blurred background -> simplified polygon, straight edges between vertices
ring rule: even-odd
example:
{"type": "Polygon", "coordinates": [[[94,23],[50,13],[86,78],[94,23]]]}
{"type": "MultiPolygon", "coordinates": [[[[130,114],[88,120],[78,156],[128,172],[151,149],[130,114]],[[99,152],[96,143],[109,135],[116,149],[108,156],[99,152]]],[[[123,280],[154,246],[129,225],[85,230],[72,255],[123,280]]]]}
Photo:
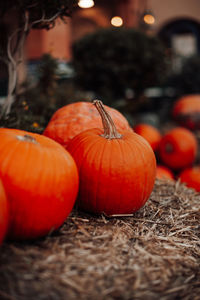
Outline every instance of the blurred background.
{"type": "Polygon", "coordinates": [[[72,18],[68,20],[66,25],[60,22],[51,31],[32,30],[26,43],[26,55],[27,59],[31,60],[40,58],[42,54],[47,52],[60,59],[70,61],[72,57],[72,44],[87,34],[103,28],[107,28],[112,26],[129,28],[133,28],[146,31],[149,34],[157,36],[164,42],[166,49],[174,54],[174,68],[180,68],[181,58],[191,56],[199,52],[200,42],[200,2],[197,0],[169,0],[165,1],[153,0],[112,0],[108,1],[104,0],[81,0],[77,8],[73,12],[72,18]]]}
{"type": "MultiPolygon", "coordinates": [[[[24,49],[24,59],[19,68],[17,99],[8,122],[18,122],[17,127],[24,127],[41,132],[44,128],[55,110],[68,103],[79,101],[90,101],[95,98],[100,98],[104,103],[116,108],[124,114],[132,126],[143,119],[156,126],[169,121],[171,107],[177,98],[186,94],[200,93],[200,0],[194,0],[108,0],[79,0],[77,6],[73,9],[72,16],[64,22],[57,20],[56,25],[49,30],[33,29],[27,36],[24,49]],[[20,113],[25,110],[25,114],[20,113]]],[[[3,102],[7,92],[7,72],[5,64],[0,61],[0,97],[3,102]]]]}

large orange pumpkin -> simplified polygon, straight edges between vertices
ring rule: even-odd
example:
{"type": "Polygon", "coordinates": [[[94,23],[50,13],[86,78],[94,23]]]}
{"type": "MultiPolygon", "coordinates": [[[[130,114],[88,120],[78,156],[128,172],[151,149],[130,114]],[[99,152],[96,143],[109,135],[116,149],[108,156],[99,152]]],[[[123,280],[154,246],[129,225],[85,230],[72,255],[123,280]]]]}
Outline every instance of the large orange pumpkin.
{"type": "Polygon", "coordinates": [[[8,206],[7,199],[3,185],[1,179],[0,181],[0,244],[1,244],[5,237],[7,232],[8,220],[8,206]]]}
{"type": "Polygon", "coordinates": [[[181,182],[186,183],[187,186],[193,188],[197,191],[200,192],[200,166],[193,166],[195,167],[188,168],[184,170],[180,173],[179,177],[181,181],[181,182]]]}
{"type": "Polygon", "coordinates": [[[162,137],[161,134],[158,129],[151,125],[143,123],[139,123],[134,127],[134,131],[138,134],[140,135],[148,141],[154,151],[157,151],[161,138],[162,137]]]}
{"type": "Polygon", "coordinates": [[[124,131],[120,134],[117,130],[112,120],[100,101],[96,100],[94,103],[102,118],[104,130],[100,129],[93,129],[85,131],[81,133],[72,139],[68,146],[68,150],[74,158],[78,167],[80,180],[80,185],[78,199],[77,203],[79,208],[86,211],[96,213],[104,213],[108,215],[123,214],[129,214],[134,212],[144,205],[149,197],[154,185],[156,169],[156,161],[154,153],[152,149],[145,139],[132,131],[124,131]]]}
{"type": "Polygon", "coordinates": [[[195,161],[197,153],[197,147],[198,147],[196,138],[194,134],[190,131],[187,129],[180,127],[176,127],[166,133],[162,138],[159,147],[159,155],[163,163],[170,168],[174,170],[178,170],[189,166],[195,161]]]}
{"type": "MultiPolygon", "coordinates": [[[[43,133],[44,135],[49,137],[53,139],[62,145],[67,149],[68,142],[75,136],[81,132],[88,129],[95,128],[102,128],[101,118],[92,103],[86,102],[75,102],[77,103],[72,103],[65,106],[57,110],[53,115],[51,119],[43,133]]],[[[120,131],[125,129],[132,130],[127,121],[125,117],[118,111],[110,107],[106,106],[106,108],[110,114],[114,121],[118,130],[120,131]]]]}
{"type": "Polygon", "coordinates": [[[174,179],[174,176],[171,170],[165,166],[161,165],[157,165],[156,172],[156,178],[159,179],[174,179]]]}
{"type": "Polygon", "coordinates": [[[200,129],[200,94],[196,94],[192,95],[187,95],[180,98],[175,102],[172,110],[172,114],[175,120],[181,125],[186,127],[190,129],[200,129]]]}
{"type": "Polygon", "coordinates": [[[54,141],[44,136],[20,130],[12,129],[0,128],[0,176],[2,179],[9,203],[9,223],[8,234],[10,238],[18,239],[35,238],[47,234],[51,231],[60,227],[72,209],[78,192],[78,173],[76,165],[70,154],[60,145],[54,141]]]}

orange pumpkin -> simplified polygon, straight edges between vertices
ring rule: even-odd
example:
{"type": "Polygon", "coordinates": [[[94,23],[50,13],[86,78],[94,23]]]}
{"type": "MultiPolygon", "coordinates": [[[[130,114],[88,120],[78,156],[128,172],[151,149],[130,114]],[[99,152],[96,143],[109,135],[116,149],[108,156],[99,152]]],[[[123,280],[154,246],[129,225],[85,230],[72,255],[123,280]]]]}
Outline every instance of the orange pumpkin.
{"type": "Polygon", "coordinates": [[[156,178],[159,179],[174,179],[174,176],[171,170],[165,166],[161,165],[157,165],[156,172],[156,178]]]}
{"type": "Polygon", "coordinates": [[[8,220],[8,206],[7,199],[3,185],[1,179],[0,181],[0,244],[1,244],[5,237],[7,232],[8,220]]]}
{"type": "Polygon", "coordinates": [[[42,236],[60,227],[71,211],[75,201],[78,191],[78,173],[76,165],[70,154],[60,145],[54,141],[44,136],[20,130],[12,129],[0,128],[0,176],[3,182],[9,204],[9,219],[8,234],[10,238],[19,239],[34,238],[42,236]]]}
{"type": "Polygon", "coordinates": [[[174,170],[178,170],[189,166],[195,161],[197,153],[197,147],[198,147],[196,138],[194,134],[187,129],[180,127],[176,127],[165,134],[162,138],[159,147],[159,155],[163,163],[170,168],[174,170]]]}
{"type": "Polygon", "coordinates": [[[74,158],[79,170],[80,184],[79,193],[77,203],[79,208],[86,211],[96,213],[104,213],[108,215],[123,214],[129,214],[134,212],[144,205],[149,197],[154,185],[156,168],[156,161],[154,153],[152,149],[145,139],[132,131],[124,131],[120,133],[116,130],[114,123],[100,101],[96,100],[94,103],[100,114],[102,119],[104,130],[100,129],[91,129],[83,132],[72,139],[68,146],[68,150],[74,158]]]}
{"type": "Polygon", "coordinates": [[[186,183],[187,186],[193,188],[197,191],[200,192],[200,166],[193,166],[195,167],[188,168],[184,170],[180,173],[179,177],[181,181],[181,182],[186,183]]]}
{"type": "Polygon", "coordinates": [[[172,110],[172,114],[175,120],[181,125],[193,130],[194,129],[200,129],[200,94],[192,95],[187,95],[180,98],[175,102],[172,110]]]}
{"type": "Polygon", "coordinates": [[[158,129],[148,124],[142,123],[140,123],[134,127],[134,131],[138,134],[140,135],[148,141],[154,151],[156,151],[157,150],[162,136],[161,135],[158,129]]]}
{"type": "MultiPolygon", "coordinates": [[[[66,148],[70,140],[75,136],[81,132],[88,129],[102,127],[101,119],[98,113],[92,103],[86,102],[75,102],[77,103],[72,103],[65,106],[59,109],[55,112],[43,133],[44,135],[49,137],[53,139],[59,143],[66,148]]],[[[119,131],[126,129],[131,131],[132,130],[127,121],[125,117],[118,111],[110,107],[106,106],[106,108],[115,122],[116,126],[119,131]]]]}

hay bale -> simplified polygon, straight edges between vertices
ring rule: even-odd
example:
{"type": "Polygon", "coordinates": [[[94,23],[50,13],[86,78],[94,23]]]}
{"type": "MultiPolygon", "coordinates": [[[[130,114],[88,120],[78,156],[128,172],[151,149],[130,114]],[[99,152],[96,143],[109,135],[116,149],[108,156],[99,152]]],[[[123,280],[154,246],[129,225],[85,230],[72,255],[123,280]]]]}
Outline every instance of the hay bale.
{"type": "Polygon", "coordinates": [[[108,300],[115,299],[191,299],[195,300],[200,299],[200,227],[199,223],[200,215],[200,195],[178,182],[162,181],[157,180],[151,196],[144,208],[130,217],[120,217],[108,218],[102,215],[97,217],[83,213],[73,211],[62,227],[57,233],[36,241],[27,243],[19,243],[7,242],[0,248],[0,300],[39,300],[104,299],[108,300]]]}

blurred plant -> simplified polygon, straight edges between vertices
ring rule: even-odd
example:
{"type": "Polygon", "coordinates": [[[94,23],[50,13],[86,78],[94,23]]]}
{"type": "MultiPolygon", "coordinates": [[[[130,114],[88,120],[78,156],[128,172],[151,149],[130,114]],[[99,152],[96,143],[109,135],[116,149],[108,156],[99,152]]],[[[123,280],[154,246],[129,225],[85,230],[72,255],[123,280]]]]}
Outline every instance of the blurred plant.
{"type": "Polygon", "coordinates": [[[178,97],[187,94],[189,94],[200,93],[200,55],[196,55],[186,59],[182,66],[181,71],[177,74],[171,74],[171,76],[169,76],[167,84],[175,89],[177,98],[178,97]]]}
{"type": "Polygon", "coordinates": [[[0,1],[0,30],[4,33],[0,35],[0,59],[7,65],[8,73],[8,90],[7,97],[2,108],[1,116],[8,114],[10,112],[11,106],[15,98],[18,74],[18,67],[23,57],[24,43],[27,36],[31,29],[35,28],[40,29],[51,29],[55,24],[57,18],[64,20],[64,18],[70,15],[72,7],[77,3],[77,0],[59,0],[55,1],[51,0],[45,0],[41,1],[37,0],[7,0],[5,1],[0,1]]]}
{"type": "Polygon", "coordinates": [[[73,55],[73,63],[76,76],[75,78],[77,83],[81,88],[94,91],[98,97],[102,97],[107,104],[117,99],[124,98],[128,94],[137,99],[142,95],[145,88],[160,84],[165,75],[165,53],[161,43],[156,37],[146,35],[145,33],[137,31],[133,29],[120,28],[101,29],[91,34],[86,35],[81,39],[75,42],[72,47],[73,55]]]}
{"type": "Polygon", "coordinates": [[[53,95],[55,90],[57,86],[57,75],[58,63],[56,59],[54,58],[49,54],[45,54],[41,57],[41,61],[38,67],[39,80],[38,87],[40,89],[41,93],[48,97],[49,98],[53,95]]]}
{"type": "Polygon", "coordinates": [[[16,100],[12,106],[9,114],[0,118],[0,126],[22,129],[34,132],[42,133],[54,112],[59,108],[69,103],[79,101],[90,101],[95,97],[91,94],[83,92],[77,89],[72,80],[68,78],[64,80],[58,76],[58,61],[49,54],[44,54],[41,58],[36,71],[37,77],[37,84],[31,87],[29,83],[24,84],[24,92],[17,96],[16,100]]]}

